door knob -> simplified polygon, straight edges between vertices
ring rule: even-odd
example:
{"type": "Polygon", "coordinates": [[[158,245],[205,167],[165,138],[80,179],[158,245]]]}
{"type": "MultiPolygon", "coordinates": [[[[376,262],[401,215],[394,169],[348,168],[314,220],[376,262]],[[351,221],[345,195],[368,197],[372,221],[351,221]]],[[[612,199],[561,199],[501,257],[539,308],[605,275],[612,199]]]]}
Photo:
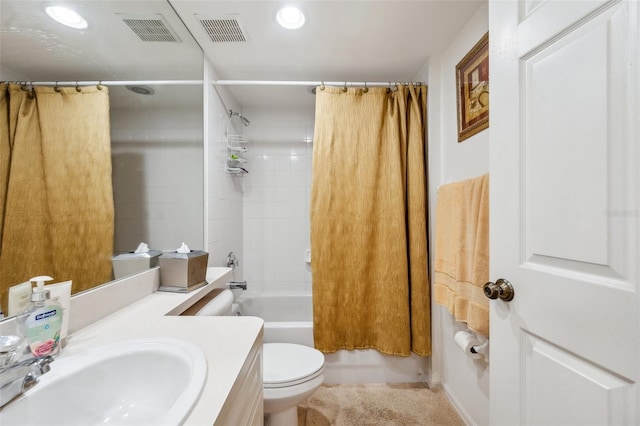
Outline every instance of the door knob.
{"type": "Polygon", "coordinates": [[[488,282],[483,286],[483,290],[486,297],[493,300],[499,298],[504,301],[511,301],[514,296],[514,289],[512,285],[508,280],[500,278],[495,282],[488,282]]]}

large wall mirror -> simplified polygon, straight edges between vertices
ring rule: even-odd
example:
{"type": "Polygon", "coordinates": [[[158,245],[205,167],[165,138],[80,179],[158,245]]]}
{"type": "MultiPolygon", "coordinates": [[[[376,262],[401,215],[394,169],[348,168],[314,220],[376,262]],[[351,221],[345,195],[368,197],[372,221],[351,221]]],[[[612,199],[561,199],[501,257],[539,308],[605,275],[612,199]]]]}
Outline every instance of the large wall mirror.
{"type": "MultiPolygon", "coordinates": [[[[109,85],[112,176],[115,216],[114,255],[135,250],[142,241],[155,250],[173,250],[183,242],[193,249],[203,249],[203,196],[203,53],[169,3],[164,0],[113,1],[69,0],[63,3],[78,12],[89,23],[86,29],[68,28],[50,19],[45,12],[46,2],[23,0],[1,0],[0,5],[0,81],[57,81],[127,81],[127,85],[109,85]]],[[[74,277],[55,277],[56,281],[67,280],[74,277]]],[[[6,294],[1,306],[7,307],[6,294]]],[[[2,251],[20,248],[2,247],[2,251]]],[[[47,271],[33,271],[34,276],[47,271]]]]}

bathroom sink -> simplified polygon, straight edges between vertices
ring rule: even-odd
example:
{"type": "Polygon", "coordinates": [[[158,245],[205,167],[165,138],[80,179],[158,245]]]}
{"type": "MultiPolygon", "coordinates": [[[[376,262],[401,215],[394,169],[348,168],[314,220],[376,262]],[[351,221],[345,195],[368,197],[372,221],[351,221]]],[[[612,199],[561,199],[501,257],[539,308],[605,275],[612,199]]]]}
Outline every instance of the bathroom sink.
{"type": "Polygon", "coordinates": [[[186,341],[164,338],[145,338],[117,342],[70,356],[57,358],[51,365],[51,371],[40,377],[39,383],[20,397],[0,409],[0,426],[16,425],[177,425],[183,422],[199,398],[205,381],[207,368],[205,356],[198,347],[186,341]]]}

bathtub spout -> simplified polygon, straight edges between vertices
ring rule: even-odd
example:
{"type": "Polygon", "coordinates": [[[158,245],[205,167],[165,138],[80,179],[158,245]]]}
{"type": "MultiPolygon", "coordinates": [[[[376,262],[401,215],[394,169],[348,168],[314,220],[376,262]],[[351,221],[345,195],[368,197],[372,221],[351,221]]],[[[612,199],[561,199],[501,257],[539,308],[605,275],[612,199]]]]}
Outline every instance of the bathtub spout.
{"type": "Polygon", "coordinates": [[[232,281],[227,284],[229,284],[229,288],[233,290],[234,289],[238,289],[247,290],[247,283],[246,281],[238,282],[232,281]]]}

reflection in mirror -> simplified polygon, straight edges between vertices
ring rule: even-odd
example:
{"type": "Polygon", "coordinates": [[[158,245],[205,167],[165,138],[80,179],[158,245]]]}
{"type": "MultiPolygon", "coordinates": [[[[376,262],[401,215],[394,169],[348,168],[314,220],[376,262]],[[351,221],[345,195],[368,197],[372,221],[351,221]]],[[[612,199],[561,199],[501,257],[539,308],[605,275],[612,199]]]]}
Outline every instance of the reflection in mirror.
{"type": "Polygon", "coordinates": [[[151,95],[136,94],[121,86],[111,86],[112,98],[121,97],[129,101],[112,104],[111,123],[114,198],[116,213],[116,222],[114,247],[116,253],[134,251],[140,242],[146,242],[152,250],[175,250],[183,241],[192,249],[203,249],[203,196],[202,87],[189,85],[158,85],[149,87],[155,92],[151,95]]]}
{"type": "MultiPolygon", "coordinates": [[[[47,17],[41,1],[19,0],[1,0],[0,5],[0,80],[48,82],[65,81],[128,81],[126,85],[109,85],[112,178],[115,219],[114,254],[132,251],[143,241],[155,250],[173,250],[183,242],[195,249],[203,249],[203,92],[201,84],[170,84],[179,81],[202,81],[203,53],[168,3],[162,0],[128,2],[75,0],[64,2],[88,21],[88,29],[78,30],[65,27],[47,17]],[[149,35],[144,23],[160,24],[162,34],[149,35]]],[[[18,282],[26,281],[32,276],[50,273],[34,266],[32,271],[18,282]]],[[[6,312],[6,291],[3,287],[1,305],[6,312]]],[[[2,245],[0,256],[7,250],[20,250],[20,247],[9,247],[2,245]]],[[[54,276],[55,281],[74,280],[74,277],[54,276]]],[[[7,287],[16,283],[0,283],[7,287]]]]}

